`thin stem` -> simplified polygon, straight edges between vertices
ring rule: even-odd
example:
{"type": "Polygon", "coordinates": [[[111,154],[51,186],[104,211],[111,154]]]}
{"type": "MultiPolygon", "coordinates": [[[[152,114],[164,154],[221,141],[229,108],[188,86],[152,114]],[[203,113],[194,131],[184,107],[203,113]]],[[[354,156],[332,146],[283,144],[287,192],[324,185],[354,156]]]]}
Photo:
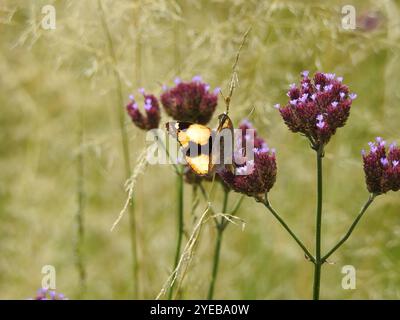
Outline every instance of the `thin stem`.
{"type": "Polygon", "coordinates": [[[322,147],[316,152],[317,158],[317,200],[316,223],[316,236],[315,240],[316,260],[314,266],[314,273],[313,296],[313,300],[319,300],[320,287],[321,271],[321,238],[322,216],[322,197],[323,187],[322,182],[323,184],[322,177],[322,167],[323,149],[322,147]]]}
{"type": "MultiPolygon", "coordinates": [[[[218,268],[219,264],[221,247],[224,228],[224,222],[223,218],[218,222],[217,220],[217,234],[214,252],[212,272],[212,275],[207,297],[208,301],[213,299],[215,285],[218,273],[218,268]]],[[[224,189],[224,196],[222,208],[222,213],[226,213],[227,209],[229,194],[229,190],[224,189]]]]}
{"type": "Polygon", "coordinates": [[[76,219],[76,228],[75,253],[75,259],[76,266],[79,276],[79,299],[83,298],[86,290],[86,271],[83,258],[83,253],[84,229],[84,203],[85,199],[84,186],[84,162],[82,146],[83,146],[83,112],[81,109],[80,114],[79,128],[78,132],[79,148],[77,156],[77,202],[78,206],[75,219],[76,219]]]}
{"type": "Polygon", "coordinates": [[[343,238],[326,254],[322,257],[321,262],[322,263],[326,262],[327,259],[338,249],[339,249],[350,236],[358,223],[368,208],[372,203],[376,197],[376,195],[371,193],[368,199],[361,209],[359,213],[354,221],[343,238]]]}
{"type": "Polygon", "coordinates": [[[222,241],[223,231],[221,228],[217,228],[217,234],[214,252],[213,262],[212,275],[207,297],[208,301],[213,299],[215,284],[218,272],[219,261],[220,255],[221,245],[222,241]]]}
{"type": "Polygon", "coordinates": [[[302,242],[295,234],[285,222],[273,208],[270,204],[268,200],[267,195],[264,201],[261,202],[265,205],[265,206],[273,215],[284,228],[291,236],[301,248],[304,252],[306,256],[311,262],[315,263],[315,259],[308,249],[306,247],[302,242]]]}
{"type": "MultiPolygon", "coordinates": [[[[117,98],[117,104],[119,112],[119,125],[124,159],[125,173],[127,179],[131,176],[130,155],[129,144],[127,132],[125,125],[125,115],[123,107],[123,99],[122,82],[119,73],[116,68],[117,62],[112,37],[107,22],[101,0],[98,0],[98,4],[101,20],[106,38],[110,57],[113,64],[112,69],[116,84],[117,98]]],[[[133,264],[132,273],[133,279],[134,297],[138,299],[139,291],[139,266],[137,254],[137,237],[136,222],[134,201],[132,197],[129,213],[131,245],[133,264]]]]}
{"type": "MultiPolygon", "coordinates": [[[[174,263],[173,270],[175,270],[179,262],[181,251],[182,238],[184,229],[183,226],[184,221],[183,220],[183,206],[184,192],[183,183],[184,177],[183,170],[183,166],[181,166],[180,169],[179,173],[177,176],[177,201],[178,205],[177,209],[178,219],[178,229],[177,242],[175,258],[174,263]]],[[[169,294],[168,299],[171,300],[173,295],[174,286],[172,286],[169,291],[169,294]]]]}

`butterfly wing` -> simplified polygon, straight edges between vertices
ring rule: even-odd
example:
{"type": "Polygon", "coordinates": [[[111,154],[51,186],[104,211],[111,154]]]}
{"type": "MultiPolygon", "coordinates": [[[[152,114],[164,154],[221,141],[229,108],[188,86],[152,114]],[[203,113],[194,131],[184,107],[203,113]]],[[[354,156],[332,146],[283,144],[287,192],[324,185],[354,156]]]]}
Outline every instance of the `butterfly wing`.
{"type": "Polygon", "coordinates": [[[185,159],[194,172],[199,175],[205,175],[209,173],[209,170],[211,147],[210,143],[211,139],[211,129],[203,125],[186,122],[169,122],[167,125],[167,131],[174,137],[175,137],[182,147],[185,155],[185,159]]]}

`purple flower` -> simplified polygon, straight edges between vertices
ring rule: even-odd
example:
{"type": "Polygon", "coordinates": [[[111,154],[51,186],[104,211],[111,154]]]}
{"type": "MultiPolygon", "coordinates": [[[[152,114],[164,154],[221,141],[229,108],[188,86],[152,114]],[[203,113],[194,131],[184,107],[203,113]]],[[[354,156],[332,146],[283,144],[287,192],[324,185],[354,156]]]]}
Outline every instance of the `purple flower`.
{"type": "Polygon", "coordinates": [[[335,74],[333,73],[326,73],[325,76],[328,80],[332,80],[335,79],[335,74]]]}
{"type": "Polygon", "coordinates": [[[306,102],[308,97],[308,93],[304,93],[301,97],[301,98],[298,99],[303,103],[305,103],[306,102]]]}
{"type": "Polygon", "coordinates": [[[357,98],[357,94],[353,93],[350,93],[349,96],[351,100],[355,100],[357,98]]]}
{"type": "Polygon", "coordinates": [[[289,91],[289,100],[287,104],[278,109],[285,123],[292,132],[298,132],[304,135],[311,141],[313,148],[318,148],[328,143],[331,137],[335,134],[337,129],[344,126],[349,116],[352,100],[349,94],[348,87],[338,80],[334,74],[325,74],[317,72],[312,79],[302,77],[301,83],[308,83],[307,87],[302,86],[294,88],[289,91]],[[317,119],[318,115],[323,115],[323,118],[317,119]]]}
{"type": "Polygon", "coordinates": [[[35,297],[30,299],[31,300],[68,300],[64,295],[60,293],[58,294],[53,290],[43,289],[39,289],[36,296],[35,297]]]}
{"type": "Polygon", "coordinates": [[[196,122],[194,123],[206,124],[210,121],[217,105],[218,95],[209,91],[210,88],[208,84],[202,82],[200,77],[196,75],[191,82],[183,82],[179,81],[176,86],[165,91],[161,96],[161,101],[164,108],[168,115],[169,115],[176,120],[181,121],[196,122]]]}
{"type": "Polygon", "coordinates": [[[369,143],[371,151],[362,155],[366,182],[368,191],[377,195],[385,193],[391,190],[397,192],[400,188],[400,148],[394,146],[389,149],[389,151],[386,151],[384,141],[382,138],[378,137],[376,140],[378,144],[371,142],[369,143]]]}
{"type": "Polygon", "coordinates": [[[223,181],[232,189],[237,192],[245,194],[256,198],[261,197],[272,188],[276,180],[277,167],[275,154],[272,151],[268,152],[259,151],[254,154],[254,161],[249,161],[245,164],[236,168],[235,174],[228,170],[225,170],[219,173],[223,181]]]}
{"type": "Polygon", "coordinates": [[[159,103],[157,99],[154,95],[150,94],[146,94],[143,88],[139,90],[143,95],[145,101],[144,106],[145,115],[139,110],[138,105],[133,96],[130,96],[130,102],[126,107],[127,111],[133,122],[136,126],[143,130],[149,130],[153,129],[158,128],[160,121],[161,117],[159,103]]]}
{"type": "Polygon", "coordinates": [[[269,191],[275,183],[277,170],[275,154],[275,150],[269,148],[266,142],[262,138],[258,136],[257,132],[249,121],[245,119],[238,128],[242,130],[241,141],[236,143],[235,156],[235,160],[239,159],[244,161],[240,163],[236,162],[236,166],[235,173],[225,169],[219,172],[218,173],[229,189],[251,196],[258,197],[269,191]],[[246,145],[251,141],[254,147],[253,152],[254,158],[250,160],[246,152],[246,145]],[[251,136],[246,132],[250,129],[253,129],[251,136]]]}
{"type": "Polygon", "coordinates": [[[193,77],[192,80],[194,82],[201,82],[202,80],[201,76],[199,75],[197,75],[193,77]]]}
{"type": "Polygon", "coordinates": [[[301,74],[303,78],[307,78],[309,74],[309,71],[307,70],[305,70],[301,72],[301,74]]]}
{"type": "Polygon", "coordinates": [[[384,167],[388,165],[389,163],[387,159],[385,158],[381,158],[380,161],[381,163],[384,167]]]}
{"type": "Polygon", "coordinates": [[[174,80],[174,82],[177,86],[180,82],[181,84],[181,79],[178,77],[177,76],[174,80]]]}

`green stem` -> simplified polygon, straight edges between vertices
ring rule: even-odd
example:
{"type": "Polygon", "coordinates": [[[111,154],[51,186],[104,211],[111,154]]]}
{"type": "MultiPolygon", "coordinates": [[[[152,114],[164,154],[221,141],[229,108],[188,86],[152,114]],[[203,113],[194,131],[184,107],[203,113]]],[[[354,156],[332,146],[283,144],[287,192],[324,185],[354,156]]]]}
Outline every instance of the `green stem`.
{"type": "Polygon", "coordinates": [[[321,238],[322,216],[322,192],[323,194],[322,167],[323,149],[322,147],[316,151],[317,159],[317,200],[316,223],[316,236],[315,240],[316,256],[314,271],[313,297],[314,300],[319,300],[320,289],[321,269],[322,264],[321,257],[321,238]]]}
{"type": "Polygon", "coordinates": [[[217,228],[217,234],[215,246],[214,253],[213,261],[212,276],[208,292],[207,300],[211,300],[213,299],[215,284],[218,272],[219,261],[220,255],[221,245],[222,241],[223,231],[221,228],[217,228]]]}
{"type": "Polygon", "coordinates": [[[322,263],[326,262],[327,259],[338,249],[339,249],[350,236],[358,223],[368,208],[372,203],[377,195],[371,193],[368,199],[361,209],[355,220],[352,224],[343,238],[326,254],[322,257],[321,262],[322,263]]]}
{"type": "MultiPolygon", "coordinates": [[[[212,275],[207,297],[208,301],[213,299],[215,285],[218,273],[218,268],[219,264],[222,239],[224,228],[224,218],[220,218],[222,219],[216,223],[217,229],[217,234],[214,252],[212,272],[212,275]]],[[[226,213],[227,209],[229,194],[229,190],[224,190],[224,196],[222,209],[222,213],[226,213]]]]}
{"type": "MultiPolygon", "coordinates": [[[[178,229],[177,242],[176,251],[173,270],[175,270],[179,262],[181,251],[182,238],[184,229],[183,226],[184,221],[183,220],[183,206],[184,192],[183,183],[184,177],[183,170],[183,166],[181,166],[179,172],[177,176],[177,198],[178,206],[177,210],[178,218],[178,229]]],[[[172,285],[169,291],[168,300],[171,300],[173,295],[174,287],[172,285]]]]}
{"type": "Polygon", "coordinates": [[[273,208],[270,204],[266,194],[265,200],[261,202],[265,205],[265,206],[272,214],[284,228],[289,234],[296,242],[301,248],[304,252],[306,256],[311,262],[315,263],[315,259],[313,256],[303,243],[290,228],[285,222],[273,208]]]}
{"type": "MultiPolygon", "coordinates": [[[[107,22],[101,0],[98,0],[98,4],[100,16],[107,42],[110,57],[112,61],[113,65],[112,69],[116,84],[117,98],[117,104],[119,112],[119,123],[124,160],[125,172],[127,179],[131,177],[130,155],[129,144],[127,132],[125,125],[125,115],[123,105],[123,99],[122,82],[119,73],[116,68],[117,62],[112,37],[107,22]]],[[[139,291],[139,266],[137,254],[137,236],[134,201],[132,197],[129,211],[130,231],[133,266],[132,270],[134,293],[134,297],[138,299],[139,291]]]]}

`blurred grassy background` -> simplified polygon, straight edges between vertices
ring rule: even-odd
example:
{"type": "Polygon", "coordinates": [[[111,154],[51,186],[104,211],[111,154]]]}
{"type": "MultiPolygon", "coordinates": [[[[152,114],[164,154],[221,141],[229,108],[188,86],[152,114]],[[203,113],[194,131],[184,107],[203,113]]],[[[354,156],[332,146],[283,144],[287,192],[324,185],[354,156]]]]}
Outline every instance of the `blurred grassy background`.
{"type": "MultiPolygon", "coordinates": [[[[57,272],[57,290],[72,298],[79,297],[78,275],[74,263],[75,216],[77,209],[77,155],[82,152],[84,159],[85,226],[84,257],[88,277],[86,298],[132,298],[131,263],[128,215],[112,233],[110,228],[126,198],[124,187],[125,178],[118,121],[118,99],[112,69],[116,68],[123,80],[124,98],[141,86],[157,94],[161,91],[160,83],[172,84],[175,75],[187,80],[198,73],[213,87],[227,88],[234,56],[243,33],[249,26],[253,28],[240,60],[239,71],[240,86],[235,93],[231,113],[236,123],[255,109],[250,118],[278,155],[278,180],[270,195],[272,203],[309,247],[313,248],[315,197],[314,155],[303,138],[289,132],[272,106],[285,101],[288,84],[297,81],[301,70],[332,72],[344,76],[344,81],[357,95],[347,126],[338,131],[326,150],[323,231],[323,248],[329,249],[347,229],[367,196],[359,151],[377,135],[399,142],[400,20],[400,1],[258,1],[248,0],[104,1],[105,13],[114,43],[117,65],[110,59],[96,1],[48,1],[2,0],[0,4],[0,124],[0,298],[26,298],[34,295],[41,282],[43,264],[55,265],[57,272]],[[341,27],[341,7],[347,4],[355,5],[360,23],[367,13],[378,13],[378,27],[344,31],[341,27]],[[53,4],[57,11],[57,30],[43,30],[40,25],[42,5],[53,4]],[[84,143],[79,142],[80,113],[84,119],[84,143]]],[[[290,299],[311,297],[312,269],[296,245],[265,210],[251,199],[246,199],[238,215],[247,222],[245,230],[231,225],[225,233],[215,297],[223,299],[290,299]]],[[[391,193],[377,199],[348,242],[331,258],[336,264],[323,266],[321,297],[329,299],[366,298],[400,298],[400,203],[398,194],[391,193]],[[341,267],[350,264],[357,269],[357,290],[341,289],[341,267]]],[[[136,191],[139,238],[141,297],[151,299],[156,296],[170,272],[175,248],[175,178],[170,166],[150,166],[139,179],[136,191]]],[[[215,232],[212,224],[208,224],[202,235],[199,246],[184,284],[184,298],[205,298],[210,275],[213,243],[215,232]]],[[[126,116],[133,166],[144,145],[144,133],[135,128],[126,116]]],[[[189,211],[191,204],[191,187],[185,189],[187,231],[192,228],[189,211]]],[[[199,212],[206,208],[203,201],[199,206],[199,212]]],[[[218,112],[225,108],[220,102],[218,112]]]]}

